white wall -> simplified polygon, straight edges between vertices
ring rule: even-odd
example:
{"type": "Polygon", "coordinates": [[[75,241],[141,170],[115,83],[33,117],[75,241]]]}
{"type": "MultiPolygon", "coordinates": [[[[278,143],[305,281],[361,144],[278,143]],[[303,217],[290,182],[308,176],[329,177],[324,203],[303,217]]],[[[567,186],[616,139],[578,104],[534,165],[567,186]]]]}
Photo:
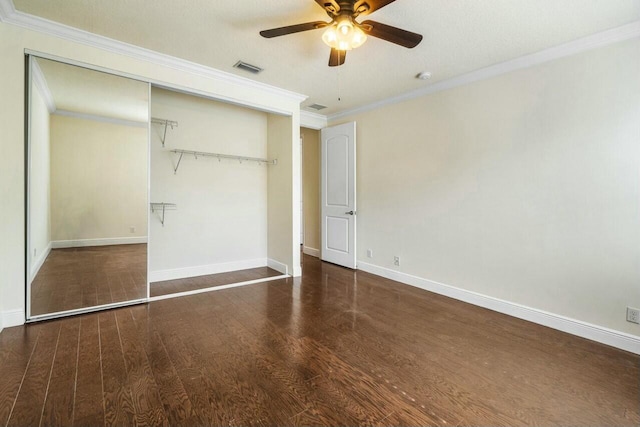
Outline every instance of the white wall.
{"type": "Polygon", "coordinates": [[[580,54],[339,120],[357,122],[358,142],[358,262],[401,272],[629,334],[640,335],[640,326],[625,321],[625,306],[640,306],[640,182],[638,170],[640,157],[640,42],[636,39],[580,54]],[[401,267],[393,266],[393,255],[401,256],[401,267]],[[374,259],[367,258],[366,250],[373,249],[374,259]]]}
{"type": "Polygon", "coordinates": [[[50,193],[50,114],[44,101],[36,85],[31,84],[31,142],[31,147],[30,204],[32,215],[30,219],[30,245],[29,264],[31,269],[30,278],[34,277],[47,255],[50,247],[51,238],[50,193]]]}
{"type": "Polygon", "coordinates": [[[151,281],[228,271],[266,265],[267,251],[267,170],[268,166],[253,162],[240,163],[235,160],[184,156],[176,175],[173,171],[179,157],[168,150],[176,148],[189,150],[263,158],[267,157],[267,113],[161,89],[152,88],[152,116],[177,121],[178,127],[167,130],[166,147],[162,148],[161,137],[164,131],[164,126],[151,125],[151,180],[152,202],[177,203],[177,210],[166,212],[165,227],[161,225],[158,215],[152,214],[151,219],[150,263],[151,281]]]}
{"type": "Polygon", "coordinates": [[[54,242],[147,237],[147,207],[148,145],[147,128],[122,125],[53,114],[51,119],[51,237],[54,242]],[[130,227],[135,227],[135,232],[130,232],[130,227]]]}
{"type": "Polygon", "coordinates": [[[30,49],[141,76],[148,79],[180,87],[186,90],[199,92],[240,104],[247,104],[270,111],[276,111],[291,114],[292,137],[290,141],[291,150],[300,143],[293,135],[299,132],[299,101],[304,98],[257,85],[242,84],[239,79],[233,79],[184,65],[176,65],[175,61],[163,57],[157,61],[141,57],[136,53],[128,54],[116,53],[114,48],[104,49],[33,31],[3,22],[0,25],[0,59],[3,77],[0,81],[0,128],[3,134],[0,140],[0,149],[5,157],[13,160],[0,167],[0,280],[0,295],[5,327],[18,324],[18,319],[24,319],[25,282],[24,193],[24,49],[30,49]]]}

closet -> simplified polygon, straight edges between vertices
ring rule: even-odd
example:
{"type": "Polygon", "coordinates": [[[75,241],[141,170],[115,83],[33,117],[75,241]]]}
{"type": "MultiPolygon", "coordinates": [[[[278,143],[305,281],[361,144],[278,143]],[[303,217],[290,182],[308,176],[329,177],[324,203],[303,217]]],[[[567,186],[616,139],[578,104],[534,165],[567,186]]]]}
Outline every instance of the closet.
{"type": "MultiPolygon", "coordinates": [[[[25,250],[26,322],[31,322],[163,299],[280,279],[300,274],[298,198],[300,177],[293,171],[298,171],[299,99],[291,94],[277,95],[248,87],[237,93],[241,98],[253,92],[257,99],[243,102],[209,92],[149,81],[145,78],[41,53],[27,52],[26,171],[27,192],[25,250]]],[[[235,84],[243,79],[230,78],[235,84]]]]}
{"type": "Polygon", "coordinates": [[[269,113],[156,87],[151,88],[151,194],[152,212],[149,247],[150,296],[154,298],[179,293],[184,293],[249,281],[265,280],[286,274],[286,269],[277,270],[268,266],[268,169],[278,167],[278,160],[268,156],[269,113]]]}

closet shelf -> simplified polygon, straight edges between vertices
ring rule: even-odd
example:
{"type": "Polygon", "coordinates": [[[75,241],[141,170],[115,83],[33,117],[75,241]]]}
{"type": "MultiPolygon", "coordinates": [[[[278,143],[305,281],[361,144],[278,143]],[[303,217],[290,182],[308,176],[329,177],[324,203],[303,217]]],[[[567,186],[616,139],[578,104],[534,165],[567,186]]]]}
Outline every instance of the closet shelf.
{"type": "Polygon", "coordinates": [[[156,124],[158,124],[164,126],[164,130],[163,135],[161,139],[162,145],[164,148],[166,139],[167,129],[169,126],[173,131],[174,127],[178,127],[178,123],[179,122],[160,118],[155,118],[151,117],[151,123],[156,124]]]}
{"type": "Polygon", "coordinates": [[[168,210],[177,210],[177,205],[173,203],[167,203],[163,202],[157,203],[151,202],[153,203],[150,203],[152,213],[155,213],[157,211],[161,212],[160,222],[164,228],[165,216],[165,211],[168,210]]]}
{"type": "Polygon", "coordinates": [[[237,160],[241,163],[244,161],[250,161],[268,165],[277,165],[277,159],[271,160],[264,159],[260,158],[222,154],[218,153],[204,152],[189,150],[177,149],[169,150],[173,153],[179,154],[178,160],[174,170],[174,174],[176,174],[179,167],[184,154],[193,155],[196,159],[199,157],[213,157],[219,160],[224,159],[228,159],[237,160]]]}

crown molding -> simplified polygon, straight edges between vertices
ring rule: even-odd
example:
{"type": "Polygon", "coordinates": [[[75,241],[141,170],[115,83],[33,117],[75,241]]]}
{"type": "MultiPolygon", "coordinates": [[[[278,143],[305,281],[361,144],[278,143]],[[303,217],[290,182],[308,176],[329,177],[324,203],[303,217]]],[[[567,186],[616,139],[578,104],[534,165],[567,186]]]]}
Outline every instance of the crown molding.
{"type": "Polygon", "coordinates": [[[317,130],[327,127],[328,119],[327,121],[327,116],[320,114],[303,110],[300,110],[300,126],[303,127],[312,129],[317,130]]]}
{"type": "Polygon", "coordinates": [[[78,112],[61,109],[58,109],[45,77],[37,61],[32,61],[31,70],[32,81],[42,97],[49,113],[57,115],[107,123],[125,126],[145,128],[149,126],[147,121],[141,122],[105,116],[78,112]]]}
{"type": "Polygon", "coordinates": [[[0,21],[59,38],[89,46],[169,68],[219,81],[225,83],[253,89],[282,97],[299,103],[305,100],[308,96],[263,83],[182,59],[119,41],[28,14],[16,10],[12,0],[0,0],[0,21]]]}
{"type": "MultiPolygon", "coordinates": [[[[307,96],[181,59],[91,33],[21,12],[16,10],[11,0],[0,0],[0,21],[42,33],[155,64],[235,85],[252,88],[299,102],[305,101],[307,96]]],[[[301,110],[301,117],[308,121],[306,127],[318,126],[325,118],[330,122],[352,115],[361,113],[446,90],[483,80],[596,48],[635,38],[640,37],[640,20],[625,25],[588,36],[557,46],[467,73],[450,79],[444,80],[420,89],[358,107],[342,111],[326,116],[301,110]]]]}
{"type": "Polygon", "coordinates": [[[329,115],[327,119],[331,122],[353,115],[366,112],[389,105],[394,104],[487,79],[518,70],[534,66],[589,50],[640,37],[640,20],[619,27],[604,31],[528,55],[480,69],[449,79],[441,81],[429,86],[413,91],[365,105],[342,111],[329,115]]]}
{"type": "Polygon", "coordinates": [[[31,72],[32,80],[34,84],[42,96],[49,113],[55,113],[57,108],[53,97],[45,77],[37,61],[33,60],[31,63],[31,72]]]}
{"type": "Polygon", "coordinates": [[[124,126],[135,127],[148,128],[148,122],[139,122],[130,120],[115,118],[104,116],[65,110],[57,109],[53,114],[57,115],[100,122],[107,123],[124,126]]]}
{"type": "Polygon", "coordinates": [[[5,22],[8,18],[9,17],[15,13],[15,8],[12,1],[10,0],[0,0],[0,22],[5,22]]]}

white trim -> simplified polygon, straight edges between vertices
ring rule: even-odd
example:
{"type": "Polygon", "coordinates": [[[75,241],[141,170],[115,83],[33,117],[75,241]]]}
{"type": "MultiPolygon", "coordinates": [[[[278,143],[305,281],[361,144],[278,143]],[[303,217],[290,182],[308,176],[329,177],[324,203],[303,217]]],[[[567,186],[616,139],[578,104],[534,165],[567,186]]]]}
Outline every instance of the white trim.
{"type": "Polygon", "coordinates": [[[12,16],[15,12],[15,8],[12,1],[2,0],[0,0],[0,22],[6,22],[8,18],[8,17],[12,16]]]}
{"type": "Polygon", "coordinates": [[[112,238],[90,239],[64,240],[54,241],[51,242],[51,248],[54,249],[65,248],[82,247],[105,246],[117,245],[138,244],[148,243],[146,235],[141,237],[130,237],[112,238]]]}
{"type": "Polygon", "coordinates": [[[179,297],[199,294],[204,293],[232,288],[254,284],[277,280],[284,279],[288,278],[288,275],[282,275],[278,276],[275,276],[230,284],[206,288],[163,295],[148,298],[150,302],[174,298],[179,297]]]}
{"type": "Polygon", "coordinates": [[[327,116],[312,112],[301,110],[300,113],[300,126],[303,127],[316,130],[319,130],[327,126],[328,122],[327,116]]]}
{"type": "Polygon", "coordinates": [[[125,126],[133,127],[148,128],[148,121],[142,122],[134,121],[91,114],[58,109],[53,112],[53,114],[63,116],[81,119],[101,122],[125,126]]]}
{"type": "Polygon", "coordinates": [[[320,250],[315,248],[311,248],[306,246],[303,246],[303,253],[308,255],[313,256],[317,258],[320,258],[320,250]]]}
{"type": "Polygon", "coordinates": [[[33,61],[31,69],[32,75],[32,80],[35,86],[38,90],[42,97],[49,112],[49,113],[53,113],[57,110],[55,102],[45,77],[37,61],[33,61]]]}
{"type": "Polygon", "coordinates": [[[25,322],[25,315],[24,310],[20,309],[16,309],[14,310],[10,310],[4,311],[0,313],[0,332],[4,328],[6,328],[23,325],[25,322]]]}
{"type": "MultiPolygon", "coordinates": [[[[147,184],[147,201],[151,201],[151,126],[151,121],[149,120],[147,124],[147,184]]],[[[146,294],[147,300],[150,296],[150,275],[151,257],[149,248],[148,246],[146,253],[146,294]]],[[[151,240],[151,210],[147,208],[147,232],[148,240],[151,240]]],[[[151,98],[152,88],[150,83],[148,83],[148,117],[152,118],[151,107],[151,98]]]]}
{"type": "Polygon", "coordinates": [[[578,336],[628,351],[640,355],[640,337],[552,313],[455,287],[371,264],[358,260],[358,269],[412,286],[492,310],[578,336]]]}
{"type": "Polygon", "coordinates": [[[216,80],[224,84],[230,84],[246,88],[250,88],[299,102],[305,101],[307,96],[260,82],[171,56],[95,34],[42,18],[15,10],[12,0],[0,0],[0,12],[3,22],[71,41],[129,57],[174,69],[179,71],[197,75],[216,80]]]}
{"type": "Polygon", "coordinates": [[[267,265],[268,267],[280,272],[283,274],[287,275],[289,274],[289,270],[287,265],[276,260],[272,259],[267,259],[267,265]]]}
{"type": "Polygon", "coordinates": [[[140,299],[106,304],[84,308],[74,309],[50,313],[31,316],[26,323],[31,323],[41,321],[55,319],[77,314],[85,314],[112,308],[117,308],[140,304],[147,302],[146,298],[140,299]]]}
{"type": "Polygon", "coordinates": [[[255,268],[268,266],[266,257],[258,259],[242,260],[230,262],[173,269],[149,271],[149,280],[151,283],[156,282],[208,275],[255,268]]]}
{"type": "Polygon", "coordinates": [[[369,104],[335,113],[328,116],[329,123],[343,118],[416,98],[498,76],[507,73],[541,64],[553,60],[572,55],[589,50],[640,37],[640,19],[631,23],[615,28],[597,33],[537,52],[480,69],[436,83],[426,87],[369,104]]]}
{"type": "Polygon", "coordinates": [[[30,275],[29,283],[30,285],[35,277],[46,260],[52,248],[52,242],[49,242],[45,249],[41,252],[37,259],[32,267],[30,275]]]}

